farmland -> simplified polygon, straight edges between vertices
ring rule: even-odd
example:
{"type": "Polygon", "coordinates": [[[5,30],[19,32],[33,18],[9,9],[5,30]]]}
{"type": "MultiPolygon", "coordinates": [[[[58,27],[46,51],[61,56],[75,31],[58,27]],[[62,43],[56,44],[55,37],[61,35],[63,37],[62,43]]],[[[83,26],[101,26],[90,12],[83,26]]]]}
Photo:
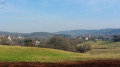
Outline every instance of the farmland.
{"type": "MultiPolygon", "coordinates": [[[[120,57],[120,42],[103,41],[98,41],[96,42],[90,41],[89,41],[85,43],[89,43],[93,45],[93,49],[92,50],[85,53],[71,52],[61,50],[53,49],[46,48],[32,47],[15,46],[10,46],[0,45],[0,62],[64,62],[79,61],[94,60],[118,60],[120,59],[119,55],[120,57]]],[[[80,43],[79,45],[81,45],[80,43]]]]}

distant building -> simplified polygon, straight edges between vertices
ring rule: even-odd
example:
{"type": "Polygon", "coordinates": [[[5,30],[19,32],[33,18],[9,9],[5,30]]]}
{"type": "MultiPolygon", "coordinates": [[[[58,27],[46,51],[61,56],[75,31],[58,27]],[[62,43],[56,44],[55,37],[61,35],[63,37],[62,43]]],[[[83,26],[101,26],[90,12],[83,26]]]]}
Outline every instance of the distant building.
{"type": "Polygon", "coordinates": [[[10,41],[12,40],[10,35],[8,38],[10,41]]]}
{"type": "Polygon", "coordinates": [[[35,42],[37,46],[39,44],[41,43],[38,41],[35,42]]]}

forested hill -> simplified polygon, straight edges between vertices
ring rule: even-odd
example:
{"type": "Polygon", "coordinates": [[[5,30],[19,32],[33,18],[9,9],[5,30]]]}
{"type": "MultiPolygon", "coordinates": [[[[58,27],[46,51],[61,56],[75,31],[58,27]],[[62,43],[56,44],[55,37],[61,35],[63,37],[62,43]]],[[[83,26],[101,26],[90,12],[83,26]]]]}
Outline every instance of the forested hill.
{"type": "Polygon", "coordinates": [[[107,29],[93,30],[86,30],[80,29],[82,30],[76,30],[64,31],[56,32],[56,34],[63,34],[73,36],[82,36],[87,35],[100,36],[109,36],[116,35],[120,35],[120,29],[107,29]]]}
{"type": "Polygon", "coordinates": [[[6,32],[0,31],[0,35],[4,35],[17,36],[21,36],[27,38],[32,37],[32,38],[36,37],[41,38],[46,38],[51,37],[55,34],[46,32],[40,32],[28,33],[16,33],[6,32]]]}
{"type": "Polygon", "coordinates": [[[91,35],[92,37],[92,35],[95,36],[102,36],[100,35],[105,36],[109,36],[116,35],[120,35],[120,29],[107,29],[93,30],[84,30],[80,29],[82,30],[74,30],[66,31],[62,31],[54,33],[44,32],[40,32],[26,33],[16,33],[6,32],[0,31],[0,35],[4,35],[17,36],[22,36],[26,38],[29,37],[35,37],[44,38],[48,38],[53,36],[57,34],[58,35],[63,36],[70,37],[74,36],[72,37],[77,36],[91,35]]]}
{"type": "Polygon", "coordinates": [[[48,38],[54,36],[56,34],[45,32],[33,32],[35,33],[23,34],[24,37],[31,37],[34,38],[32,37],[39,38],[37,37],[42,38],[48,38]]]}

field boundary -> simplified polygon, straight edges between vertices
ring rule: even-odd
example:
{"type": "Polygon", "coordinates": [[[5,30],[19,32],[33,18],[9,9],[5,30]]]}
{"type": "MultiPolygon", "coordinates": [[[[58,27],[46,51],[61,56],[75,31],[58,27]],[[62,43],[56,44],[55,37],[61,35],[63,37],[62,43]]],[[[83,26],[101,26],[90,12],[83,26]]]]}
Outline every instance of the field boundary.
{"type": "Polygon", "coordinates": [[[8,62],[4,63],[6,62],[1,62],[0,65],[0,67],[119,67],[120,65],[120,60],[94,60],[90,61],[86,61],[72,62],[63,62],[59,63],[61,62],[52,63],[48,63],[34,62],[8,62]]]}

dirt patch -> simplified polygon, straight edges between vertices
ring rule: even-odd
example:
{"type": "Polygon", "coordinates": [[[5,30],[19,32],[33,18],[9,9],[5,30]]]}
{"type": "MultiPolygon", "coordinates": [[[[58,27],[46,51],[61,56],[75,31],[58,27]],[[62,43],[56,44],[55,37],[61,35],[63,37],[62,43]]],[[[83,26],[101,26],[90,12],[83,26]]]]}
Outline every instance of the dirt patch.
{"type": "Polygon", "coordinates": [[[11,63],[0,63],[0,67],[120,67],[120,60],[102,60],[100,61],[85,61],[75,62],[71,62],[57,63],[46,63],[32,62],[27,62],[15,63],[9,62],[11,63]]]}

